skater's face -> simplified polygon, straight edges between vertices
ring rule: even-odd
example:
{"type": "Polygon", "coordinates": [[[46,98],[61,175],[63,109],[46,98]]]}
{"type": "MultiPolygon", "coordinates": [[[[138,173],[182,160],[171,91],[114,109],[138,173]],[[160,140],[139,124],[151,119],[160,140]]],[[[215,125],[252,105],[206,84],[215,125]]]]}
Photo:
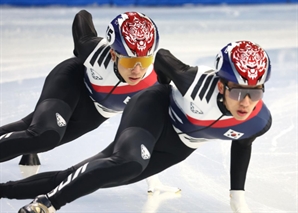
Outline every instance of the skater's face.
{"type": "Polygon", "coordinates": [[[230,82],[229,81],[226,85],[221,82],[218,83],[219,92],[224,95],[224,103],[226,107],[231,113],[235,119],[239,120],[243,120],[247,119],[254,109],[258,102],[262,99],[263,93],[263,87],[262,85],[254,86],[246,86],[240,85],[230,82]]]}
{"type": "Polygon", "coordinates": [[[152,66],[153,60],[153,56],[137,57],[125,57],[118,54],[115,51],[111,50],[112,60],[116,62],[118,59],[118,69],[119,73],[125,81],[127,83],[132,86],[138,84],[142,79],[150,66],[152,66]]]}

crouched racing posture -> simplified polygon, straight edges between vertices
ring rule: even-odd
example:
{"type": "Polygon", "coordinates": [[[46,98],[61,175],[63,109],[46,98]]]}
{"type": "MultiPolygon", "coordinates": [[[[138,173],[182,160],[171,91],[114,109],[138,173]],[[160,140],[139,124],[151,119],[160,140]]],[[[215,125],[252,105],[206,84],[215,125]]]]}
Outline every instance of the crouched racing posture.
{"type": "MultiPolygon", "coordinates": [[[[0,163],[24,154],[30,156],[34,153],[44,152],[74,140],[98,127],[109,118],[122,112],[132,96],[138,92],[157,83],[157,76],[153,68],[154,55],[159,43],[159,36],[158,29],[152,19],[142,13],[134,12],[126,12],[115,17],[110,23],[107,28],[105,37],[98,37],[93,23],[91,14],[85,10],[81,10],[74,18],[72,29],[74,44],[74,57],[66,60],[57,65],[47,76],[39,99],[33,112],[21,120],[0,127],[0,163]]],[[[176,188],[168,188],[162,185],[156,177],[151,177],[148,190],[153,191],[155,187],[162,187],[166,190],[180,190],[176,188]]]]}
{"type": "Polygon", "coordinates": [[[130,101],[125,109],[113,143],[100,153],[66,170],[38,174],[23,180],[8,182],[0,185],[0,197],[20,199],[35,198],[31,203],[21,208],[19,213],[38,213],[47,212],[52,213],[78,198],[99,189],[134,183],[164,170],[186,159],[203,142],[214,139],[232,140],[231,151],[231,174],[230,203],[232,210],[236,213],[250,212],[244,197],[244,188],[247,170],[251,154],[251,147],[254,140],[269,130],[271,123],[271,114],[262,100],[264,89],[264,83],[269,79],[271,70],[269,55],[258,45],[249,41],[238,41],[225,46],[216,57],[215,70],[205,66],[191,67],[176,59],[169,51],[162,49],[158,51],[155,61],[155,69],[163,84],[153,86],[138,93],[130,101]]]}

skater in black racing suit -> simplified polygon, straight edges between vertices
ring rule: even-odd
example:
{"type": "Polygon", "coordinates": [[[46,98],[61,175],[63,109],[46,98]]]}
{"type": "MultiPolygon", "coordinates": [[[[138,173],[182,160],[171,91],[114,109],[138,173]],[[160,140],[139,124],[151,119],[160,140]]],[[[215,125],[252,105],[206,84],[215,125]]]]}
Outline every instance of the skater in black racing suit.
{"type": "Polygon", "coordinates": [[[83,10],[76,14],[73,24],[74,53],[77,57],[70,58],[57,65],[47,76],[39,99],[33,112],[21,120],[0,127],[0,163],[9,160],[23,154],[38,153],[47,151],[71,141],[96,128],[109,118],[122,112],[132,96],[138,92],[157,83],[157,77],[153,67],[153,57],[159,41],[158,29],[150,18],[142,14],[135,12],[118,15],[111,23],[108,28],[106,38],[98,37],[92,21],[91,14],[83,10]],[[144,36],[142,49],[137,43],[133,43],[123,37],[129,36],[133,38],[140,36],[144,36]],[[127,18],[122,25],[118,24],[118,19],[122,21],[123,17],[127,18]],[[141,21],[141,25],[135,25],[141,21]],[[109,40],[112,36],[114,40],[109,40]]]}
{"type": "Polygon", "coordinates": [[[20,209],[19,213],[41,213],[40,209],[52,213],[78,198],[101,188],[113,187],[136,182],[162,171],[182,161],[195,151],[200,144],[215,139],[232,140],[231,151],[231,207],[235,213],[250,212],[244,198],[244,188],[247,170],[250,159],[252,143],[255,139],[268,131],[271,125],[271,114],[262,100],[264,84],[269,78],[271,70],[270,60],[266,52],[258,45],[249,41],[241,41],[227,44],[217,56],[215,70],[205,66],[192,67],[183,63],[173,56],[169,51],[162,49],[158,51],[155,61],[155,70],[161,76],[160,80],[163,84],[150,87],[133,96],[125,109],[113,143],[98,154],[66,170],[42,173],[23,180],[8,182],[0,185],[0,197],[20,199],[35,198],[33,202],[20,209]],[[254,70],[258,71],[257,76],[253,76],[254,70]],[[247,57],[238,57],[243,54],[247,57]]]}

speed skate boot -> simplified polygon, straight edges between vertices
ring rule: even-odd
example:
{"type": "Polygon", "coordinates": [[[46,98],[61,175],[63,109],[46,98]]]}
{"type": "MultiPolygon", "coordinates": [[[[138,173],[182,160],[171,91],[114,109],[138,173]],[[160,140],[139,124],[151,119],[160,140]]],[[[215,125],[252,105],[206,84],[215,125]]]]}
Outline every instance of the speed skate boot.
{"type": "Polygon", "coordinates": [[[18,212],[19,213],[55,213],[56,211],[54,207],[52,205],[50,201],[46,195],[39,195],[29,204],[21,208],[18,212]]]}

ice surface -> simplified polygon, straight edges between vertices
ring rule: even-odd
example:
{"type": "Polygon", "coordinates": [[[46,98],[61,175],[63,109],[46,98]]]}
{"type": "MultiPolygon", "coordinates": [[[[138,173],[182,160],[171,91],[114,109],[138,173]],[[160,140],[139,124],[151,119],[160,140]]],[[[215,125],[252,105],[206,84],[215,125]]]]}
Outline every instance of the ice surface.
{"type": "MultiPolygon", "coordinates": [[[[220,49],[230,41],[246,39],[257,42],[267,50],[272,62],[272,77],[266,88],[264,100],[273,115],[273,125],[269,132],[255,141],[246,183],[246,195],[248,204],[254,213],[298,213],[298,145],[297,141],[298,79],[298,4],[284,4],[264,5],[234,6],[203,6],[176,8],[110,7],[90,7],[84,8],[91,12],[99,35],[103,35],[108,22],[116,15],[123,12],[136,10],[151,16],[159,27],[160,37],[160,47],[169,49],[179,58],[185,62],[194,65],[202,64],[212,66],[214,57],[220,49]]],[[[45,77],[53,67],[63,60],[72,56],[73,44],[71,33],[71,26],[74,16],[82,7],[56,7],[30,8],[0,7],[0,117],[0,125],[18,120],[32,111],[39,96],[45,77]]],[[[229,205],[229,156],[230,142],[213,141],[204,145],[185,161],[161,173],[160,178],[164,183],[180,187],[182,191],[181,195],[164,193],[148,196],[146,192],[147,188],[145,181],[113,189],[99,190],[62,208],[59,212],[68,212],[85,213],[89,212],[104,213],[112,212],[133,213],[160,213],[175,212],[184,213],[231,212],[229,205]]],[[[70,143],[40,155],[41,165],[40,172],[67,168],[102,149],[113,139],[120,117],[120,115],[109,120],[96,130],[70,143]]],[[[22,178],[18,165],[20,157],[0,164],[0,182],[22,178]]],[[[31,200],[16,200],[0,199],[0,213],[16,212],[31,200]]]]}

